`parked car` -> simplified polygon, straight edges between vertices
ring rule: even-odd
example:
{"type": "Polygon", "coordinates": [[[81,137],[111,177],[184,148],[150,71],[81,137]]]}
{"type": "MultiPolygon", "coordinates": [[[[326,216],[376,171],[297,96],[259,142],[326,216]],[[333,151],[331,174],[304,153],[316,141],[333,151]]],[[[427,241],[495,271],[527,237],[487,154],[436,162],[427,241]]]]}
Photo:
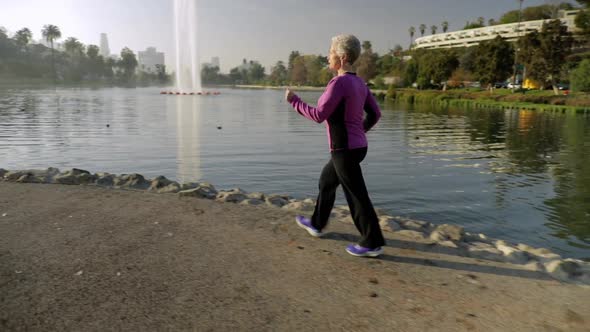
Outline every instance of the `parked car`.
{"type": "Polygon", "coordinates": [[[565,83],[558,83],[557,86],[558,89],[561,90],[569,90],[569,84],[565,83]]]}
{"type": "Polygon", "coordinates": [[[518,83],[518,82],[513,84],[512,82],[511,82],[507,84],[507,88],[512,89],[520,89],[522,88],[522,84],[518,83]]]}
{"type": "Polygon", "coordinates": [[[506,82],[497,82],[494,84],[494,88],[508,88],[508,83],[506,82]]]}

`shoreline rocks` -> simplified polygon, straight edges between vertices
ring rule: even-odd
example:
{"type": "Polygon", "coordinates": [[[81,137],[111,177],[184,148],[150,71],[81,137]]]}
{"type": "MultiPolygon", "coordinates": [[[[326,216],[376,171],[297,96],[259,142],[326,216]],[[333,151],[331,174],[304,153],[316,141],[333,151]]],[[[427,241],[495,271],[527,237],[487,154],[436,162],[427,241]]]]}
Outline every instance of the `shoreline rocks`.
{"type": "MultiPolygon", "coordinates": [[[[466,232],[462,226],[446,224],[437,225],[403,217],[387,215],[387,211],[377,210],[379,222],[384,232],[388,232],[397,240],[429,246],[435,246],[461,256],[507,263],[520,266],[525,270],[543,272],[560,281],[590,285],[590,262],[562,257],[546,248],[534,248],[525,244],[510,244],[503,240],[490,238],[483,234],[474,234],[466,232]]],[[[178,197],[183,197],[215,200],[219,202],[255,206],[264,205],[300,213],[312,213],[316,202],[310,198],[298,200],[284,194],[249,193],[239,188],[218,191],[213,185],[205,182],[193,182],[181,184],[161,176],[150,180],[137,173],[119,175],[101,172],[93,174],[88,171],[76,168],[62,172],[56,168],[50,167],[44,170],[7,170],[0,167],[0,181],[24,183],[37,183],[71,185],[90,185],[120,189],[155,192],[161,194],[177,193],[178,197]]],[[[333,222],[353,223],[348,206],[335,206],[330,216],[333,222]]]]}

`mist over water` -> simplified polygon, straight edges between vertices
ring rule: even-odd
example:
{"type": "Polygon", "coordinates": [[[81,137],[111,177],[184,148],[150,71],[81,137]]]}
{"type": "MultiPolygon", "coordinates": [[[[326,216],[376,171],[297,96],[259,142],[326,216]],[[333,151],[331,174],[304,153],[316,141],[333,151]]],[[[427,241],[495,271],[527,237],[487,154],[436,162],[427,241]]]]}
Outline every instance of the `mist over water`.
{"type": "Polygon", "coordinates": [[[176,65],[175,69],[176,81],[175,89],[179,92],[198,92],[202,91],[200,73],[200,63],[198,43],[197,14],[197,7],[196,0],[174,0],[175,43],[176,55],[176,65]]]}

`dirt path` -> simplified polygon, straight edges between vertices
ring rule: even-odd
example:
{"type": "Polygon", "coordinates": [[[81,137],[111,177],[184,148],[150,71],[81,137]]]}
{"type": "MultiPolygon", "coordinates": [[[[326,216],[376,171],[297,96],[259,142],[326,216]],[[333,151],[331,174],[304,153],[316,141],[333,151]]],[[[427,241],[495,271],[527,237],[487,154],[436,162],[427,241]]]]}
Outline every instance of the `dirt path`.
{"type": "Polygon", "coordinates": [[[356,231],[352,225],[333,223],[330,227],[331,235],[326,239],[311,238],[293,222],[293,214],[277,208],[244,206],[165,194],[116,190],[93,187],[0,183],[0,330],[124,331],[211,330],[283,331],[336,330],[359,331],[590,331],[590,289],[558,282],[538,273],[520,270],[515,266],[431,252],[392,241],[381,259],[361,259],[350,256],[343,250],[346,244],[356,239],[356,231]]]}

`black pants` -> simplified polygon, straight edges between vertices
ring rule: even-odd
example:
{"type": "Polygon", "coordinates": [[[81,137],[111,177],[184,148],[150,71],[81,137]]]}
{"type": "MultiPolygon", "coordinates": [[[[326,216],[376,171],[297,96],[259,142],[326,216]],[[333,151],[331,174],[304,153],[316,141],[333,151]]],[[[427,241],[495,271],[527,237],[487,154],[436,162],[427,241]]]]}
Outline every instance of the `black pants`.
{"type": "Polygon", "coordinates": [[[359,148],[359,149],[335,151],[331,153],[331,159],[323,168],[319,182],[319,194],[316,203],[314,213],[311,220],[313,227],[320,231],[327,225],[330,214],[335,202],[336,190],[340,184],[342,185],[350,210],[354,223],[361,235],[361,239],[358,244],[364,247],[375,248],[385,245],[385,242],[379,224],[378,218],[368,194],[361,169],[360,164],[367,154],[367,148],[359,148]]]}

